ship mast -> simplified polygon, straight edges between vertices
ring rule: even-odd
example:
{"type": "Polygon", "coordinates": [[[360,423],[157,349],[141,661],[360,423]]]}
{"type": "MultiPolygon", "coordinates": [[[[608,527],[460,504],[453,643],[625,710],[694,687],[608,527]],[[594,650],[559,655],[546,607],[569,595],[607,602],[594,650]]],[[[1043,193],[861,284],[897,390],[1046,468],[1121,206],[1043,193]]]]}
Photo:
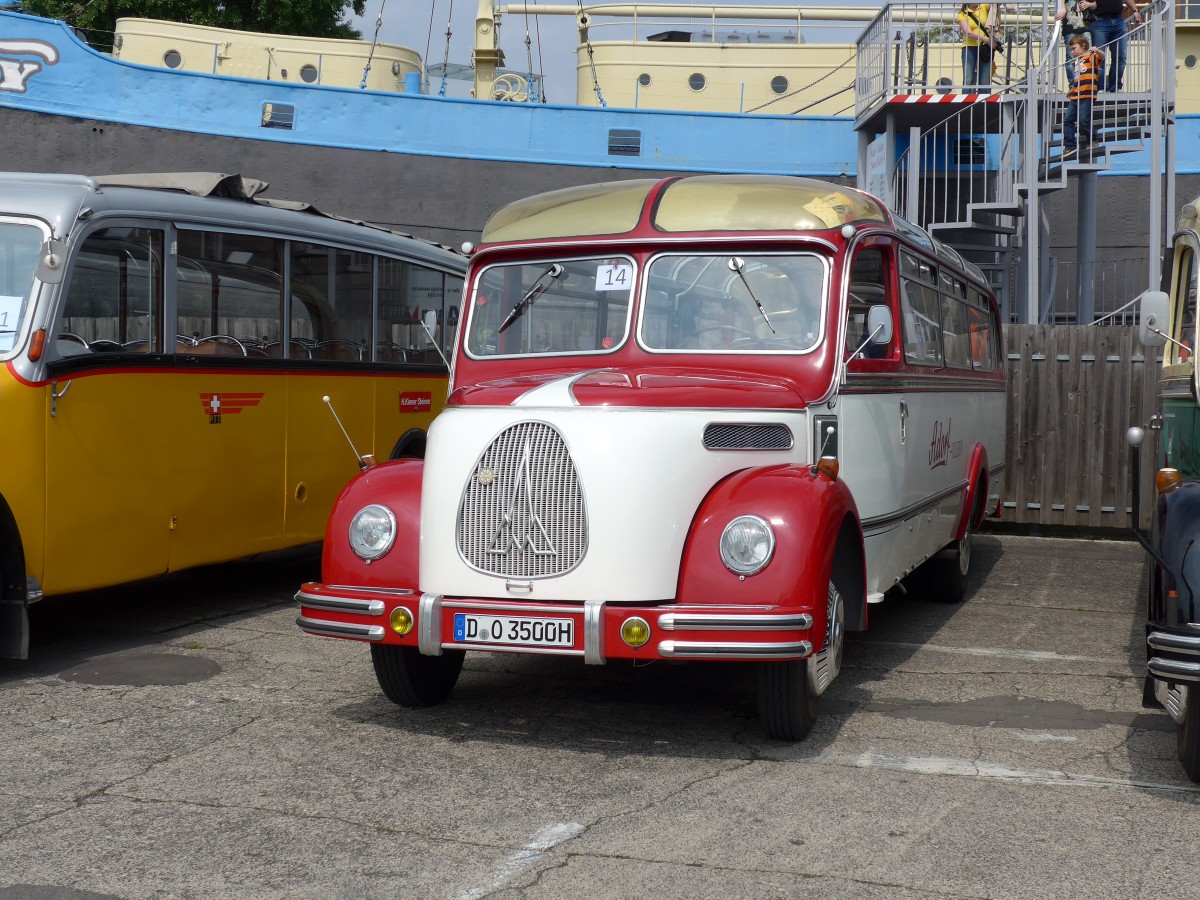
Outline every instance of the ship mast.
{"type": "Polygon", "coordinates": [[[473,59],[475,73],[473,95],[477,99],[491,99],[492,86],[495,79],[497,69],[504,65],[504,55],[498,44],[499,19],[494,8],[493,0],[479,0],[475,26],[475,39],[473,59]]]}

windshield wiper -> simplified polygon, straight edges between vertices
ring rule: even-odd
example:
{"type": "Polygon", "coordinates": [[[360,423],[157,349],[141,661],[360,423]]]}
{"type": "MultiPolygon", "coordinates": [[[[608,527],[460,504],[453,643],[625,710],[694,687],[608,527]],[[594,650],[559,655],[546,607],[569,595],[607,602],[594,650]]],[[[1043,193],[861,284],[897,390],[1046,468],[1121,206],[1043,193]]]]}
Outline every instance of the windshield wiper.
{"type": "Polygon", "coordinates": [[[774,335],[776,332],[763,306],[754,294],[745,276],[743,271],[745,264],[743,259],[735,256],[729,259],[727,265],[729,269],[737,274],[746,288],[757,308],[760,314],[774,335]]]}
{"type": "Polygon", "coordinates": [[[554,263],[539,276],[531,287],[517,303],[498,329],[498,333],[502,333],[509,327],[532,305],[539,295],[547,289],[549,283],[544,281],[547,277],[552,279],[560,276],[564,270],[562,264],[554,263]]]}

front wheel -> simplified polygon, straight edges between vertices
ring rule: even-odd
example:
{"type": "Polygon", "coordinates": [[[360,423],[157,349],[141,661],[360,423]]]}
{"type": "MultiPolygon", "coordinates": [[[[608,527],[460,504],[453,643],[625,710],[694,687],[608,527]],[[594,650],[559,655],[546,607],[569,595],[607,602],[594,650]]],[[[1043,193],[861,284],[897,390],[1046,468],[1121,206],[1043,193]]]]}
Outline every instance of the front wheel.
{"type": "Polygon", "coordinates": [[[810,659],[759,663],[758,684],[758,699],[759,715],[768,737],[784,741],[801,741],[810,733],[817,716],[817,696],[813,690],[808,672],[810,659]]]}
{"type": "Polygon", "coordinates": [[[370,648],[374,668],[380,688],[392,702],[405,707],[426,707],[444,702],[454,689],[464,662],[465,651],[446,650],[441,656],[422,655],[417,648],[374,644],[370,648]]]}
{"type": "Polygon", "coordinates": [[[815,723],[818,711],[818,698],[836,678],[840,671],[844,644],[844,600],[832,580],[827,587],[826,632],[822,649],[808,659],[760,664],[758,692],[760,718],[768,735],[778,740],[799,741],[806,737],[815,723]]]}
{"type": "Polygon", "coordinates": [[[1185,699],[1183,704],[1184,720],[1178,727],[1177,738],[1178,757],[1189,779],[1195,782],[1200,782],[1200,684],[1187,685],[1185,699]]]}

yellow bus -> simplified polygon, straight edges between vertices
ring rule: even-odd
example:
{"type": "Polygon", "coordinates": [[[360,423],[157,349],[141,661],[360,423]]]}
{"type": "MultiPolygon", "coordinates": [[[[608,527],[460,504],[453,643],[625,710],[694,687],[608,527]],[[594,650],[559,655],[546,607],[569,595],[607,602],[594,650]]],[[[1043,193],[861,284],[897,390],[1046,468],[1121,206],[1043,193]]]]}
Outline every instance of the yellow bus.
{"type": "Polygon", "coordinates": [[[174,571],[320,541],[336,494],[365,462],[358,457],[423,457],[427,427],[445,400],[447,373],[442,349],[454,343],[466,259],[446,247],[290,204],[256,198],[264,183],[203,173],[109,178],[0,172],[0,390],[4,451],[0,474],[0,657],[24,658],[28,651],[28,604],[42,597],[114,585],[174,571]]]}

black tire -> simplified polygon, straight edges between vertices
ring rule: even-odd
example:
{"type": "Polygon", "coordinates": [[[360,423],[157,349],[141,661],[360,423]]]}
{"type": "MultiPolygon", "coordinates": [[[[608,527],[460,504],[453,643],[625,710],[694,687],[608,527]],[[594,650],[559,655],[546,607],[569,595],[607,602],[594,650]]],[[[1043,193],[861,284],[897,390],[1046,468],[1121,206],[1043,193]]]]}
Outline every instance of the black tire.
{"type": "Polygon", "coordinates": [[[959,604],[966,596],[972,549],[973,525],[977,519],[983,497],[981,492],[976,500],[961,540],[949,544],[935,557],[927,562],[924,567],[925,584],[932,599],[949,604],[959,604]]]}
{"type": "Polygon", "coordinates": [[[1178,757],[1187,776],[1194,782],[1200,782],[1200,684],[1188,684],[1184,723],[1179,726],[1177,733],[1177,745],[1178,757]]]}
{"type": "Polygon", "coordinates": [[[758,703],[760,719],[768,736],[781,741],[801,741],[808,735],[816,720],[818,709],[818,699],[811,687],[808,672],[809,660],[793,660],[781,662],[765,662],[759,664],[758,683],[758,703]]]}
{"type": "Polygon", "coordinates": [[[422,655],[417,648],[375,644],[371,646],[372,661],[378,682],[385,695],[393,702],[403,707],[424,707],[442,703],[450,696],[460,675],[465,655],[464,651],[447,650],[440,656],[422,655]]]}

